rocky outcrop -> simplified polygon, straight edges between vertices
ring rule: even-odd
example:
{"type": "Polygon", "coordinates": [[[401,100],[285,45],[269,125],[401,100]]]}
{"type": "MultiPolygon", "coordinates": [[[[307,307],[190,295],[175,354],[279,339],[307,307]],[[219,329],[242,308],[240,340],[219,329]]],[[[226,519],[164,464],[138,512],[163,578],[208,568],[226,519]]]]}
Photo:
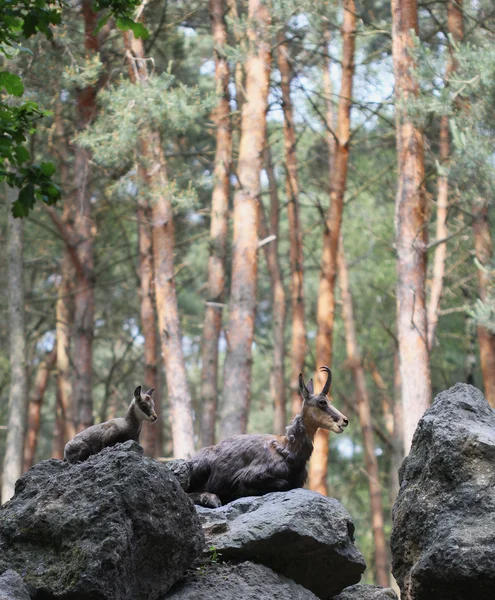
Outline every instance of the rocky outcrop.
{"type": "Polygon", "coordinates": [[[22,575],[25,582],[37,590],[38,597],[77,600],[154,600],[163,595],[185,572],[203,550],[204,539],[194,507],[169,469],[155,460],[142,457],[142,448],[133,441],[103,450],[83,463],[73,465],[56,460],[42,461],[18,480],[14,498],[0,509],[0,572],[11,567],[22,575]]]}
{"type": "Polygon", "coordinates": [[[395,592],[390,588],[384,588],[379,586],[360,584],[358,584],[345,589],[342,593],[335,597],[334,600],[398,600],[395,592]]]}
{"type": "Polygon", "coordinates": [[[169,460],[163,463],[168,470],[172,473],[179,482],[183,490],[187,490],[189,487],[192,469],[189,461],[182,459],[177,459],[173,460],[169,460]]]}
{"type": "Polygon", "coordinates": [[[222,560],[251,561],[263,564],[310,590],[323,600],[329,599],[347,587],[358,582],[365,568],[364,559],[355,547],[353,541],[354,525],[348,512],[338,501],[304,489],[296,489],[291,491],[273,493],[260,497],[243,498],[216,509],[197,508],[205,535],[207,546],[214,545],[222,560]]]}
{"type": "Polygon", "coordinates": [[[458,384],[449,390],[439,394],[418,425],[409,455],[405,460],[400,472],[401,487],[393,512],[393,532],[392,537],[393,573],[400,586],[402,600],[464,600],[468,598],[495,598],[495,413],[480,391],[469,385],[458,384]]]}
{"type": "Polygon", "coordinates": [[[17,572],[9,569],[0,576],[0,600],[30,600],[30,596],[27,588],[22,579],[17,572]]]}
{"type": "Polygon", "coordinates": [[[276,573],[266,566],[249,562],[244,562],[237,564],[215,564],[202,567],[188,574],[186,578],[169,592],[163,600],[305,600],[319,600],[313,593],[285,577],[276,573]]]}

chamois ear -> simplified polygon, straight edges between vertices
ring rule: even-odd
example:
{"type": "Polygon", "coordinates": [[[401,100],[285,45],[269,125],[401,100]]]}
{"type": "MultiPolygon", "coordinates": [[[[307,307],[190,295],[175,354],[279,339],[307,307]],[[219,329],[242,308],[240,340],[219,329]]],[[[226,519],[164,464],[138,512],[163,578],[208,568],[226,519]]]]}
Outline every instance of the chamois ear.
{"type": "Polygon", "coordinates": [[[304,380],[302,374],[299,374],[299,390],[303,399],[304,400],[310,399],[309,398],[310,394],[304,382],[304,380]]]}
{"type": "Polygon", "coordinates": [[[307,389],[312,396],[314,393],[314,383],[312,377],[307,384],[307,389]]]}
{"type": "Polygon", "coordinates": [[[134,397],[136,400],[141,398],[141,386],[139,386],[135,389],[134,393],[134,397]]]}
{"type": "Polygon", "coordinates": [[[153,396],[152,395],[153,393],[155,388],[153,387],[154,388],[150,388],[146,393],[145,391],[145,395],[153,396]]]}

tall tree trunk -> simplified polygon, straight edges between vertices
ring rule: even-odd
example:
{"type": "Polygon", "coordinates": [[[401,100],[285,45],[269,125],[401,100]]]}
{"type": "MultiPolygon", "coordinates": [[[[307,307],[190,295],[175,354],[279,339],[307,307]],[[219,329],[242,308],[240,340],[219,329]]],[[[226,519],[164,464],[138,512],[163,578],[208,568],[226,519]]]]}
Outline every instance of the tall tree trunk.
{"type": "MultiPolygon", "coordinates": [[[[444,115],[441,120],[440,127],[440,163],[442,171],[438,179],[436,227],[436,241],[446,240],[448,233],[447,221],[448,211],[448,176],[447,172],[450,154],[449,127],[449,118],[444,115]]],[[[427,316],[428,348],[431,353],[435,339],[435,333],[438,322],[440,302],[443,290],[446,258],[447,254],[447,241],[437,245],[434,256],[433,267],[433,275],[429,301],[427,309],[427,316]]],[[[455,42],[460,42],[463,38],[462,0],[449,0],[448,9],[448,25],[449,33],[455,42]]],[[[456,68],[456,62],[451,54],[446,69],[446,77],[447,81],[456,68]]]]}
{"type": "MultiPolygon", "coordinates": [[[[236,61],[234,71],[234,79],[236,94],[235,98],[236,102],[238,115],[241,115],[245,99],[245,77],[243,65],[241,61],[236,61]]],[[[243,24],[240,20],[240,17],[238,9],[237,0],[227,0],[227,4],[229,12],[229,16],[233,23],[233,32],[236,45],[241,48],[244,41],[243,36],[243,24]]],[[[240,121],[240,116],[235,121],[235,128],[238,129],[240,121]]]]}
{"type": "MultiPolygon", "coordinates": [[[[56,457],[63,457],[65,443],[74,437],[76,433],[73,414],[74,410],[72,389],[70,347],[74,321],[74,283],[76,272],[70,251],[66,244],[63,253],[61,268],[61,278],[57,290],[56,313],[56,356],[57,378],[57,397],[56,416],[59,432],[53,436],[52,455],[56,457]]],[[[62,189],[65,196],[64,200],[62,221],[64,231],[68,230],[73,231],[75,209],[73,195],[67,193],[69,186],[69,149],[67,143],[67,136],[64,128],[62,110],[63,106],[61,102],[56,105],[55,123],[56,147],[59,157],[59,170],[62,189]]]]}
{"type": "MultiPolygon", "coordinates": [[[[84,429],[93,424],[92,378],[92,354],[94,318],[94,262],[93,247],[94,225],[91,219],[91,164],[89,151],[76,144],[74,151],[73,179],[75,200],[74,231],[77,237],[77,257],[82,268],[76,269],[76,277],[74,301],[73,369],[74,373],[73,390],[73,400],[74,408],[73,417],[76,430],[84,429]]],[[[96,115],[96,86],[89,86],[78,92],[76,106],[76,126],[78,133],[87,128],[96,115]]],[[[82,7],[85,37],[84,48],[87,57],[92,57],[99,52],[99,42],[96,34],[97,16],[92,7],[92,0],[83,0],[82,7]]]]}
{"type": "Polygon", "coordinates": [[[248,17],[252,25],[248,30],[249,48],[246,63],[246,101],[243,107],[238,168],[240,187],[235,193],[234,204],[234,225],[231,294],[229,307],[228,342],[224,371],[224,397],[220,435],[222,439],[246,431],[250,397],[252,354],[255,318],[259,213],[258,208],[260,189],[260,178],[263,148],[265,144],[266,118],[270,69],[270,44],[268,38],[271,19],[267,7],[259,0],[249,0],[248,17]]]}
{"type": "Polygon", "coordinates": [[[73,407],[71,372],[70,345],[72,326],[74,319],[74,310],[72,294],[72,289],[74,269],[69,254],[65,251],[62,263],[61,281],[58,288],[56,307],[56,337],[57,359],[57,392],[59,400],[60,416],[63,422],[63,437],[64,443],[73,438],[76,433],[73,416],[73,407]]]}
{"type": "MultiPolygon", "coordinates": [[[[317,306],[316,370],[315,379],[322,386],[325,381],[317,367],[332,364],[332,350],[335,304],[335,283],[337,272],[338,249],[342,218],[344,197],[347,179],[350,133],[350,114],[352,103],[352,93],[354,66],[356,19],[355,5],[353,0],[344,0],[344,21],[342,30],[343,42],[342,75],[338,110],[335,149],[332,164],[333,170],[330,174],[331,187],[330,192],[330,205],[325,224],[317,306]]],[[[328,432],[320,429],[315,436],[313,456],[310,463],[309,480],[310,489],[314,490],[326,495],[327,491],[328,447],[328,432]]]]}
{"type": "Polygon", "coordinates": [[[279,260],[278,251],[279,215],[279,202],[277,184],[274,171],[270,149],[266,147],[264,153],[264,160],[269,184],[270,206],[270,226],[267,222],[262,203],[260,203],[260,234],[262,238],[267,238],[270,234],[276,238],[263,246],[268,270],[270,277],[270,282],[272,297],[272,312],[274,344],[273,366],[271,370],[270,381],[271,395],[274,400],[274,421],[273,432],[280,435],[284,433],[286,426],[285,377],[284,373],[285,341],[284,337],[285,325],[285,293],[279,260]]]}
{"type": "Polygon", "coordinates": [[[21,218],[15,219],[11,213],[10,205],[15,199],[16,193],[5,185],[7,201],[8,219],[8,244],[7,248],[8,266],[9,351],[10,369],[10,385],[7,428],[7,434],[3,466],[2,487],[1,499],[2,503],[8,501],[13,495],[16,480],[21,476],[23,467],[23,455],[27,416],[28,399],[26,361],[27,351],[26,347],[25,324],[23,251],[23,232],[24,222],[21,218]]]}
{"type": "MultiPolygon", "coordinates": [[[[144,342],[144,382],[147,389],[152,387],[156,390],[153,395],[155,406],[155,410],[159,418],[162,414],[161,405],[161,397],[159,388],[155,304],[153,294],[153,258],[152,235],[150,223],[150,213],[147,200],[140,195],[137,212],[138,220],[140,299],[140,308],[142,331],[144,342]]],[[[147,456],[156,457],[161,454],[161,442],[160,430],[162,425],[160,420],[157,424],[143,423],[141,438],[141,443],[147,456]]]]}
{"type": "Polygon", "coordinates": [[[288,212],[290,247],[291,288],[292,326],[290,386],[292,411],[293,417],[300,412],[302,400],[298,388],[298,376],[303,370],[307,347],[307,339],[305,319],[304,286],[304,270],[302,236],[299,214],[299,185],[297,167],[296,138],[290,89],[291,85],[291,70],[288,45],[284,41],[284,33],[279,35],[278,54],[278,65],[281,77],[282,105],[284,120],[283,126],[286,170],[286,194],[288,205],[288,212]]]}
{"type": "Polygon", "coordinates": [[[24,472],[28,470],[33,466],[35,457],[41,420],[41,410],[46,388],[49,380],[49,376],[56,362],[57,354],[56,346],[40,363],[37,372],[34,384],[34,389],[29,404],[28,424],[24,452],[24,472]]]}
{"type": "Polygon", "coordinates": [[[208,266],[208,300],[205,313],[203,340],[201,386],[202,411],[201,416],[201,446],[208,446],[215,443],[216,408],[218,393],[218,345],[222,322],[222,313],[224,297],[225,275],[225,262],[228,225],[229,180],[232,157],[232,139],[230,119],[229,88],[229,70],[225,50],[227,39],[227,31],[224,19],[225,0],[209,0],[216,60],[215,79],[218,103],[212,117],[217,128],[215,163],[210,226],[210,254],[208,266]]]}
{"type": "MultiPolygon", "coordinates": [[[[179,458],[189,458],[194,452],[193,407],[187,378],[181,341],[182,340],[175,282],[174,253],[175,242],[173,216],[165,158],[161,145],[159,133],[155,131],[143,132],[139,140],[139,176],[151,200],[151,207],[153,262],[156,306],[160,339],[165,368],[170,409],[174,457],[179,458]]],[[[124,33],[124,37],[130,80],[137,85],[146,85],[148,77],[143,42],[129,31],[124,33]]]]}
{"type": "MultiPolygon", "coordinates": [[[[493,248],[488,213],[488,202],[480,198],[473,206],[473,226],[476,258],[480,264],[478,268],[478,295],[482,302],[486,302],[492,276],[490,272],[493,255],[493,248]]],[[[495,408],[495,335],[482,325],[478,325],[477,329],[481,366],[485,391],[485,395],[491,406],[495,408]]]]}
{"type": "Polygon", "coordinates": [[[352,369],[357,393],[359,419],[362,432],[372,517],[372,527],[375,551],[375,578],[378,585],[387,587],[389,583],[389,570],[386,539],[385,540],[382,494],[377,458],[376,458],[370,402],[362,359],[359,349],[353,310],[353,303],[348,274],[343,242],[341,237],[338,259],[339,278],[340,282],[343,316],[345,328],[347,355],[349,364],[352,369]]]}
{"type": "Polygon", "coordinates": [[[418,32],[416,0],[392,0],[393,38],[392,46],[395,77],[398,163],[398,185],[396,204],[397,288],[397,323],[404,422],[404,436],[405,452],[408,453],[417,423],[430,404],[431,396],[430,362],[428,348],[425,291],[427,236],[426,205],[424,185],[424,155],[423,134],[416,126],[413,116],[407,113],[406,104],[417,97],[419,88],[415,72],[415,63],[411,51],[413,44],[412,32],[418,32]]]}

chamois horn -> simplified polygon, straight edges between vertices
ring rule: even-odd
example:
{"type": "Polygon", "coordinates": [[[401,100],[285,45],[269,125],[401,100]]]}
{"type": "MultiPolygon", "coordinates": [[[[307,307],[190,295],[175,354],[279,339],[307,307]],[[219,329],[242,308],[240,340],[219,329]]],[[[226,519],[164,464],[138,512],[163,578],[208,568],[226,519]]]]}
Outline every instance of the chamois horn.
{"type": "Polygon", "coordinates": [[[321,395],[327,395],[329,391],[332,380],[332,374],[330,369],[326,366],[322,366],[319,370],[327,373],[327,380],[323,387],[321,391],[321,395]]]}

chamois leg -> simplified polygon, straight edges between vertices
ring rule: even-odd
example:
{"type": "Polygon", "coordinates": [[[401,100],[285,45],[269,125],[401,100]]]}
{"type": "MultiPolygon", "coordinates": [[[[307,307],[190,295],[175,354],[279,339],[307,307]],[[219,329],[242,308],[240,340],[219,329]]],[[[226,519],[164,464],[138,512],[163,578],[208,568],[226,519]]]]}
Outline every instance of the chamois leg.
{"type": "Polygon", "coordinates": [[[188,493],[189,498],[196,504],[208,508],[216,508],[222,506],[220,499],[213,493],[204,492],[202,493],[188,493]]]}

